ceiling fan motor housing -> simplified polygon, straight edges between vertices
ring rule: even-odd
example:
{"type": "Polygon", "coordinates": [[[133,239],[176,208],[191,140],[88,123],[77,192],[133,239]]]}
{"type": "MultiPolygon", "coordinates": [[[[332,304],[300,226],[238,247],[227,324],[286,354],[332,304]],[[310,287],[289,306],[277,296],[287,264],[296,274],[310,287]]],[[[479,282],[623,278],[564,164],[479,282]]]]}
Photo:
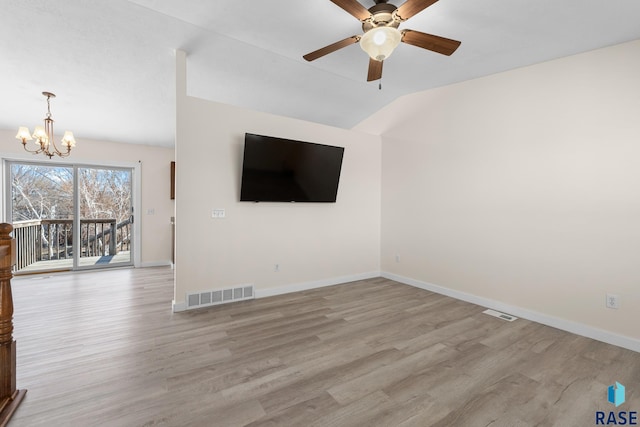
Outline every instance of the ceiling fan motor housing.
{"type": "Polygon", "coordinates": [[[400,24],[400,20],[395,13],[397,7],[391,4],[384,2],[380,2],[368,9],[372,17],[362,22],[362,26],[364,33],[375,27],[387,26],[397,28],[400,24]]]}

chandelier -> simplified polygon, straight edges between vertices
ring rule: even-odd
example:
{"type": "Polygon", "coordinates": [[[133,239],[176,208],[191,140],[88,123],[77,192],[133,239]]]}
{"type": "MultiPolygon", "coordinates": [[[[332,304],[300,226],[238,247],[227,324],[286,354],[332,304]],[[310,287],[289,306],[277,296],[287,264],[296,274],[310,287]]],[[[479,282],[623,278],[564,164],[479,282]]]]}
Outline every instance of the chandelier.
{"type": "Polygon", "coordinates": [[[62,157],[68,157],[72,148],[75,147],[76,143],[72,132],[66,130],[61,141],[63,147],[66,147],[66,151],[60,151],[56,145],[53,132],[53,125],[54,121],[51,116],[50,105],[50,99],[55,98],[55,94],[46,91],[41,93],[47,98],[47,113],[44,119],[44,126],[36,126],[32,135],[27,127],[19,127],[16,139],[22,140],[23,148],[27,151],[36,154],[42,153],[51,159],[55,155],[62,157]],[[33,150],[27,148],[27,141],[34,139],[39,148],[33,150]]]}

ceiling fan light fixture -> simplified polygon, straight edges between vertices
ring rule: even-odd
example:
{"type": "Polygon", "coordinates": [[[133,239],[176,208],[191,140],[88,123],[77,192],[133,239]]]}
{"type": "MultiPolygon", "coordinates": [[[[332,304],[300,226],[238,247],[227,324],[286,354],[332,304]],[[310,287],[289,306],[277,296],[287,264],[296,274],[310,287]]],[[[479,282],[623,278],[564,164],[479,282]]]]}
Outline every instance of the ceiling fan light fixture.
{"type": "Polygon", "coordinates": [[[388,26],[373,27],[363,35],[360,41],[361,48],[373,59],[378,61],[382,61],[388,58],[401,41],[402,36],[400,31],[396,28],[388,26]]]}

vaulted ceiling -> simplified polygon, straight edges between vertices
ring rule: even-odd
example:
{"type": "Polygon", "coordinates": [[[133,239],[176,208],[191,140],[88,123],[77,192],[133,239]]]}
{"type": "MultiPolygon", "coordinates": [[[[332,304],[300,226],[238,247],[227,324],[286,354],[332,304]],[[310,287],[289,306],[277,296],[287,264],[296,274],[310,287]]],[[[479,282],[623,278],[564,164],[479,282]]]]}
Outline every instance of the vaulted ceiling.
{"type": "MultiPolygon", "coordinates": [[[[349,129],[392,101],[403,95],[640,38],[640,3],[636,0],[484,0],[441,0],[400,26],[463,41],[459,49],[449,57],[402,43],[385,63],[381,90],[377,82],[366,83],[368,58],[358,45],[349,46],[315,61],[306,63],[302,55],[344,38],[362,33],[360,22],[329,0],[180,0],[122,0],[96,1],[4,0],[0,17],[0,128],[9,129],[40,124],[47,110],[42,91],[53,91],[58,97],[51,102],[57,133],[71,128],[79,141],[86,138],[167,146],[173,146],[175,129],[175,49],[184,49],[188,55],[188,94],[205,99],[349,129]]],[[[374,0],[359,0],[367,8],[374,4],[374,0]]]]}

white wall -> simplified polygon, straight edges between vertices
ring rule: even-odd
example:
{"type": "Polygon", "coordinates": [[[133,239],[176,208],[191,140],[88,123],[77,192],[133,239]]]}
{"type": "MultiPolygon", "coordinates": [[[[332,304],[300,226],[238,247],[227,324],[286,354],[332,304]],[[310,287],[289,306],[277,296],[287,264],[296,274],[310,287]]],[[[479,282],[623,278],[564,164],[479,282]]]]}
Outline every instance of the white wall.
{"type": "Polygon", "coordinates": [[[602,331],[640,349],[640,153],[640,41],[628,43],[404,97],[358,126],[378,129],[383,137],[382,241],[381,250],[382,268],[387,274],[421,285],[438,285],[442,291],[494,302],[499,306],[517,308],[533,317],[580,332],[583,325],[593,337],[602,331]],[[604,308],[606,292],[621,295],[622,307],[618,310],[604,308]],[[385,119],[413,111],[417,114],[392,122],[385,119]]]}
{"type": "MultiPolygon", "coordinates": [[[[170,163],[174,158],[174,149],[143,145],[90,140],[76,134],[77,144],[70,157],[61,160],[54,158],[50,160],[43,155],[33,155],[24,151],[19,140],[15,139],[17,124],[15,130],[0,130],[0,140],[2,144],[0,155],[6,158],[31,161],[41,161],[45,163],[90,164],[109,165],[116,166],[141,162],[141,211],[136,216],[141,233],[141,266],[169,265],[171,261],[171,234],[170,219],[174,214],[174,203],[170,198],[170,163]],[[154,211],[153,215],[146,214],[150,208],[154,211]]],[[[2,185],[2,198],[6,189],[2,185]]]]}
{"type": "MultiPolygon", "coordinates": [[[[380,137],[238,108],[185,96],[178,94],[176,161],[177,186],[176,191],[176,310],[183,303],[187,292],[216,289],[243,284],[255,284],[257,296],[323,284],[333,283],[359,277],[379,275],[381,142],[380,137]],[[336,203],[259,203],[239,202],[242,159],[245,132],[274,136],[345,147],[344,158],[336,203]],[[215,208],[226,209],[226,219],[211,219],[211,211],[215,208]],[[279,264],[280,272],[274,272],[274,264],[279,264]]],[[[178,91],[185,86],[178,81],[178,91]]],[[[178,79],[184,74],[178,69],[178,79]]]]}

